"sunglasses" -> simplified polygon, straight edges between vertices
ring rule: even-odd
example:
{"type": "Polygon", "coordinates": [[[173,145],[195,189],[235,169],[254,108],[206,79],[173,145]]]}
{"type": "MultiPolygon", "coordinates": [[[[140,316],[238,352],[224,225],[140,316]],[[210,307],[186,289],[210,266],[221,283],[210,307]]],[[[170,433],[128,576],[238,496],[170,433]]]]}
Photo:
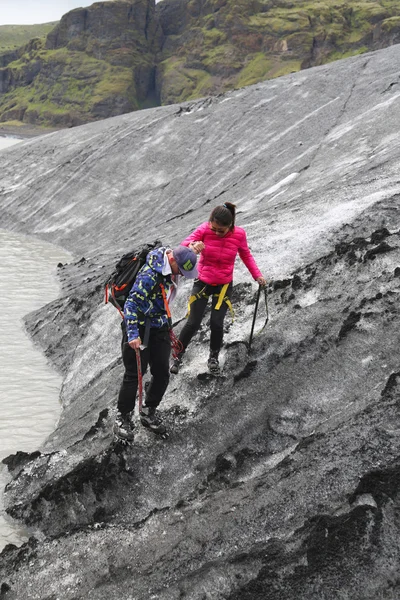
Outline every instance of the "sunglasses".
{"type": "Polygon", "coordinates": [[[210,228],[213,232],[218,233],[224,234],[225,233],[228,231],[229,227],[221,228],[214,227],[214,226],[210,224],[210,228]]]}

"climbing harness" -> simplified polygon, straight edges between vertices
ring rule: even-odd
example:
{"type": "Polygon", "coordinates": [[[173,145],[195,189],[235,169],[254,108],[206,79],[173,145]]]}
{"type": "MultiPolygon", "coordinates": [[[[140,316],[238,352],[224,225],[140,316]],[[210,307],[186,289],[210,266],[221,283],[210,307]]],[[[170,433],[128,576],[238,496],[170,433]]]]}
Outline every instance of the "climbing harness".
{"type": "Polygon", "coordinates": [[[250,336],[248,346],[248,350],[250,353],[252,343],[255,325],[257,314],[259,303],[261,293],[261,289],[264,288],[264,295],[266,311],[266,319],[262,328],[258,331],[256,335],[259,335],[263,331],[267,324],[269,319],[268,303],[267,294],[267,287],[260,285],[257,292],[256,303],[253,318],[250,336]]]}
{"type": "MultiPolygon", "coordinates": [[[[227,304],[232,316],[232,321],[234,321],[234,312],[232,304],[230,298],[226,295],[230,282],[222,286],[220,291],[212,295],[218,298],[217,302],[213,310],[218,310],[221,308],[223,301],[227,304]]],[[[200,291],[195,294],[192,294],[189,299],[187,312],[186,317],[190,316],[191,304],[197,300],[203,298],[209,298],[212,292],[207,293],[210,288],[215,287],[210,285],[205,285],[200,291]]]]}

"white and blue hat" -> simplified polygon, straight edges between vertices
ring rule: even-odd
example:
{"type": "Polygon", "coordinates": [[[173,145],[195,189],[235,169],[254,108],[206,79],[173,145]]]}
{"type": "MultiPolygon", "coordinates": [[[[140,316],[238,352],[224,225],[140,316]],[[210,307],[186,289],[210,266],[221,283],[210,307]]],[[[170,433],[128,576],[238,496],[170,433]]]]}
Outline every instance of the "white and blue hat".
{"type": "Polygon", "coordinates": [[[178,266],[180,272],[185,278],[193,279],[198,277],[198,272],[196,264],[197,262],[197,255],[192,249],[181,245],[173,249],[173,256],[178,266]]]}

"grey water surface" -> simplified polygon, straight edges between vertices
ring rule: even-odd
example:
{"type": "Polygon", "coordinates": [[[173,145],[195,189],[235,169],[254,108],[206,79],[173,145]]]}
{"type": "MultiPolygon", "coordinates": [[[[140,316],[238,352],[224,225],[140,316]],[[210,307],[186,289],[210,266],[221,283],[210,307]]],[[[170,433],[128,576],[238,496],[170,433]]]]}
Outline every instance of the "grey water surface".
{"type": "MultiPolygon", "coordinates": [[[[26,334],[23,319],[25,315],[57,297],[59,292],[59,284],[56,278],[56,265],[61,260],[66,260],[68,255],[58,247],[24,236],[0,230],[0,279],[2,290],[0,297],[0,407],[1,411],[0,430],[0,460],[17,451],[31,452],[37,450],[54,428],[59,418],[60,406],[58,398],[61,384],[61,378],[48,363],[45,357],[26,334]]],[[[0,549],[8,543],[16,543],[21,540],[21,534],[12,522],[5,519],[0,500],[0,549]]],[[[1,468],[0,475],[0,488],[3,489],[7,481],[5,467],[1,468]]]]}
{"type": "MultiPolygon", "coordinates": [[[[48,363],[46,358],[26,334],[24,324],[24,316],[57,297],[59,292],[59,283],[56,277],[56,269],[58,262],[67,260],[69,256],[60,248],[26,236],[0,230],[0,279],[2,291],[0,295],[0,408],[1,412],[0,429],[0,460],[17,451],[31,452],[38,449],[56,425],[60,413],[59,394],[61,383],[61,378],[48,363]]],[[[20,543],[26,535],[15,524],[5,517],[1,498],[3,489],[7,482],[6,468],[2,466],[0,473],[0,550],[8,543],[20,543]]],[[[12,145],[16,140],[0,137],[0,148],[7,144],[12,145]]]]}
{"type": "Polygon", "coordinates": [[[17,143],[20,143],[22,140],[18,138],[5,136],[0,136],[0,150],[4,149],[17,143]]]}

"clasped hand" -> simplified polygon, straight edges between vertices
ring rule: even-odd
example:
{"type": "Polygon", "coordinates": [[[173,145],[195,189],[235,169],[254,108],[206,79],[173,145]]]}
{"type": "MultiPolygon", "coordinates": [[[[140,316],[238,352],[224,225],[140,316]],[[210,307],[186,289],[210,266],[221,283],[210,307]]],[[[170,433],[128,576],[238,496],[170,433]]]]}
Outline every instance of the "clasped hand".
{"type": "Polygon", "coordinates": [[[190,248],[197,254],[198,254],[205,248],[205,244],[201,241],[194,241],[196,242],[192,242],[189,244],[189,248],[190,248]]]}

